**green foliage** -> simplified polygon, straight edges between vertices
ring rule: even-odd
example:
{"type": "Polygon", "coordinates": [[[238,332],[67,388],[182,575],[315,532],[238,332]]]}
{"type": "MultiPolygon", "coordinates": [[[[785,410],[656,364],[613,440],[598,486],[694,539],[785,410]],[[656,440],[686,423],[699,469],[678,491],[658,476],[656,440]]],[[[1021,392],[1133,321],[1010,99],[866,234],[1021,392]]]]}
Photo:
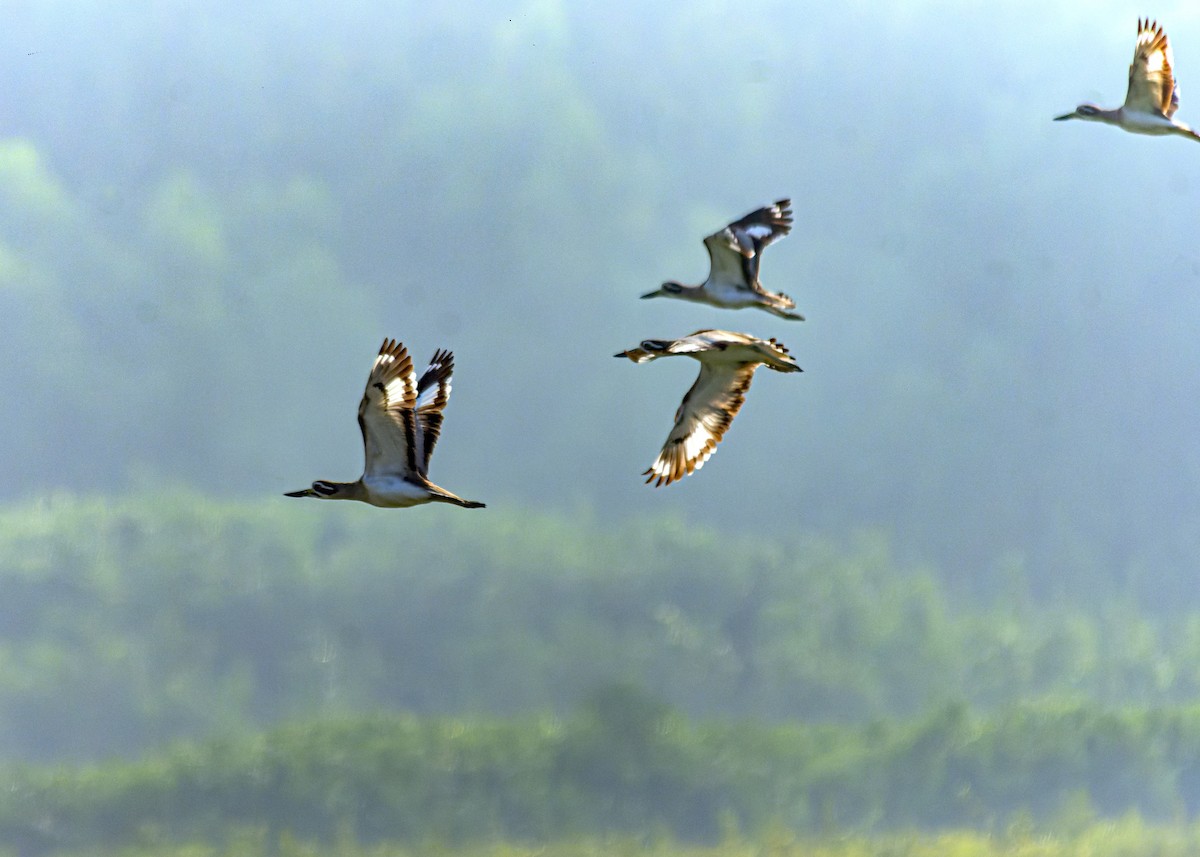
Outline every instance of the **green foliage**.
{"type": "Polygon", "coordinates": [[[362,845],[344,837],[333,846],[301,839],[285,831],[274,838],[261,828],[234,829],[221,844],[174,844],[157,840],[113,850],[99,847],[55,853],[53,857],[615,857],[847,857],[1103,857],[1192,857],[1200,847],[1200,830],[1193,826],[1148,826],[1134,815],[1114,823],[1096,824],[1073,834],[1013,832],[998,836],[968,830],[929,834],[910,833],[882,836],[799,837],[781,828],[751,839],[734,837],[715,845],[686,844],[662,837],[611,837],[564,840],[535,844],[519,842],[484,842],[458,845],[390,843],[362,845]]]}
{"type": "Polygon", "coordinates": [[[304,840],[454,844],[490,840],[548,842],[571,836],[662,836],[692,842],[732,841],[744,834],[771,839],[782,829],[820,836],[970,827],[1024,842],[1043,829],[1083,839],[1094,835],[1099,819],[1147,818],[1162,824],[1193,817],[1200,807],[1200,788],[1184,771],[1200,757],[1200,708],[1149,713],[1108,711],[1085,707],[1024,706],[984,718],[952,705],[910,723],[859,727],[769,726],[744,722],[692,722],[639,690],[616,684],[597,693],[568,718],[504,720],[386,716],[326,719],[287,725],[256,736],[179,745],[136,762],[113,761],[76,768],[9,766],[2,774],[6,787],[0,794],[0,843],[22,843],[29,851],[134,843],[151,834],[160,842],[222,842],[230,829],[260,830],[271,840],[284,834],[304,840]]]}
{"type": "Polygon", "coordinates": [[[1200,619],[1154,624],[1128,606],[1097,617],[1074,610],[1033,610],[1016,603],[986,610],[957,608],[928,572],[900,567],[881,538],[865,536],[846,546],[797,537],[773,542],[708,531],[665,516],[606,526],[586,515],[540,515],[510,508],[474,518],[419,512],[381,521],[372,511],[290,502],[221,503],[182,492],[123,498],[56,495],[0,511],[0,758],[50,759],[134,752],[180,736],[225,733],[294,717],[393,708],[429,713],[566,713],[600,687],[622,682],[647,689],[691,716],[852,721],[921,713],[937,703],[955,699],[990,709],[1018,698],[1071,698],[1115,705],[1186,702],[1197,693],[1200,619]]]}

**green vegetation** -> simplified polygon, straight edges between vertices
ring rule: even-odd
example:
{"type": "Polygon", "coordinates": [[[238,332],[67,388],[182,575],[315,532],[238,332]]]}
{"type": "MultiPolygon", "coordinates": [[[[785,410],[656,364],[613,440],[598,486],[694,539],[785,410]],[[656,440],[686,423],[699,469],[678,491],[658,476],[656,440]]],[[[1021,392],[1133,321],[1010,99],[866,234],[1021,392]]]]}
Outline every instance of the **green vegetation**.
{"type": "Polygon", "coordinates": [[[864,726],[770,726],[745,722],[691,722],[638,690],[617,685],[597,692],[568,718],[470,719],[381,715],[297,723],[252,736],[183,744],[138,760],[53,768],[8,766],[0,796],[0,841],[45,849],[129,844],[150,833],[166,842],[220,842],[230,829],[256,829],[330,844],[346,834],[361,842],[553,841],[574,836],[645,835],[650,830],[680,841],[714,843],[739,831],[758,838],[782,827],[812,836],[966,827],[998,833],[1049,829],[1069,833],[1085,830],[1104,818],[1138,817],[1169,824],[1192,818],[1200,804],[1200,708],[1151,713],[1099,711],[1089,707],[1024,706],[983,718],[951,705],[909,724],[877,723],[864,726]]]}
{"type": "Polygon", "coordinates": [[[7,632],[0,654],[0,714],[7,757],[34,760],[149,751],[183,735],[226,736],[81,768],[9,765],[0,802],[1,842],[51,831],[71,844],[132,842],[146,829],[179,841],[217,841],[230,824],[326,840],[346,825],[366,841],[537,839],[661,829],[686,840],[715,841],[726,826],[757,832],[774,823],[815,832],[971,825],[995,830],[1026,817],[1037,822],[1137,813],[1161,821],[1190,816],[1200,800],[1200,710],[1106,711],[1100,704],[1174,703],[1194,693],[1195,621],[1170,629],[1127,611],[1096,618],[1078,612],[1018,610],[1018,602],[964,613],[927,570],[898,568],[877,537],[844,548],[814,540],[767,542],[712,534],[666,518],[601,528],[585,514],[541,517],[502,511],[480,518],[409,516],[382,530],[371,511],[264,503],[223,503],[177,492],[127,500],[54,496],[0,513],[0,609],[7,632]],[[1013,709],[1002,700],[1041,696],[1047,702],[1013,709]],[[385,707],[414,714],[360,716],[385,707]],[[283,718],[295,724],[253,732],[283,718]]]}
{"type": "Polygon", "coordinates": [[[183,492],[124,498],[57,496],[0,509],[0,758],[44,760],[136,753],[176,738],[234,732],[290,719],[385,709],[431,714],[569,712],[595,688],[620,681],[647,688],[690,717],[853,722],[918,715],[945,701],[988,710],[1016,699],[1076,700],[1110,706],[1186,704],[1197,696],[1200,668],[1200,614],[1157,621],[1127,606],[1094,615],[1068,604],[1029,605],[1020,592],[987,608],[961,606],[931,570],[898,566],[881,537],[866,535],[846,545],[792,536],[773,542],[704,530],[667,517],[603,526],[585,512],[549,516],[502,508],[474,518],[421,513],[385,518],[371,510],[277,502],[219,502],[183,492]]]}
{"type": "MultiPolygon", "coordinates": [[[[1200,806],[1200,709],[1190,706],[1200,658],[1200,617],[1154,621],[1129,606],[1095,615],[1061,604],[1033,608],[1020,590],[988,607],[966,610],[930,570],[899,566],[880,537],[866,535],[847,545],[796,537],[767,541],[702,530],[668,517],[602,527],[586,512],[541,516],[510,510],[477,517],[414,514],[383,519],[372,510],[267,502],[219,502],[181,491],[122,498],[57,495],[0,510],[0,740],[6,762],[0,775],[0,840],[24,854],[155,841],[229,847],[230,830],[260,831],[271,848],[307,848],[299,842],[442,843],[549,841],[661,831],[670,840],[715,843],[737,831],[759,839],[776,826],[814,836],[930,829],[1082,831],[1131,813],[1160,825],[1192,819],[1200,806]]],[[[964,848],[1026,848],[1015,840],[966,838],[964,848]]],[[[899,855],[932,845],[920,837],[886,845],[899,855]]]]}
{"type": "Polygon", "coordinates": [[[306,841],[286,833],[273,838],[262,828],[236,829],[220,844],[173,844],[155,840],[151,831],[144,834],[142,843],[117,849],[93,848],[56,853],[56,857],[1148,857],[1194,857],[1200,847],[1200,827],[1148,827],[1134,816],[1120,821],[1089,826],[1069,834],[1034,833],[1019,828],[997,835],[966,831],[925,834],[910,833],[885,836],[798,837],[781,828],[751,841],[734,836],[717,845],[684,845],[662,836],[627,838],[613,837],[552,842],[533,845],[511,842],[474,844],[449,848],[441,844],[388,844],[360,845],[349,836],[341,837],[334,846],[306,841]]]}

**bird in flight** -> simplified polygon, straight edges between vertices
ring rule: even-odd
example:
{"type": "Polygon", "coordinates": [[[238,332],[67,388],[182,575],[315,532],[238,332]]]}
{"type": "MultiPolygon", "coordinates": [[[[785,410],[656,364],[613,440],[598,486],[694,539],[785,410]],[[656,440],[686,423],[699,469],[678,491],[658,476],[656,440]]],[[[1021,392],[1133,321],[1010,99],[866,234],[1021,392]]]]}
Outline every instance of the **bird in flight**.
{"type": "Polygon", "coordinates": [[[431,482],[427,477],[429,461],[438,438],[451,387],[453,353],[443,350],[436,351],[420,379],[416,379],[412,361],[404,345],[391,339],[385,339],[373,364],[358,411],[358,420],[363,439],[365,462],[363,475],[356,482],[344,483],[318,480],[309,488],[284,494],[289,497],[310,497],[333,500],[354,500],[385,508],[407,507],[433,502],[449,503],[466,508],[483,508],[485,504],[461,498],[431,482]]]}
{"type": "Polygon", "coordinates": [[[763,340],[746,334],[721,330],[701,330],[686,337],[674,340],[644,340],[639,346],[613,355],[641,363],[668,356],[685,355],[698,360],[701,365],[699,376],[684,397],[675,415],[675,423],[657,459],[643,474],[655,487],[666,485],[698,470],[713,453],[743,403],[755,371],[761,364],[780,372],[802,372],[783,344],[773,339],[763,340]]]}
{"type": "Polygon", "coordinates": [[[1139,18],[1134,57],[1129,69],[1128,87],[1124,105],[1114,109],[1105,109],[1090,103],[1080,104],[1073,112],[1055,117],[1055,121],[1075,119],[1104,122],[1134,133],[1149,135],[1175,134],[1200,140],[1200,134],[1173,118],[1179,104],[1178,85],[1174,77],[1172,51],[1165,32],[1156,22],[1139,18]]]}
{"type": "Polygon", "coordinates": [[[642,295],[642,298],[666,297],[705,303],[715,307],[735,309],[757,307],[780,317],[792,320],[805,320],[803,315],[788,311],[795,308],[795,302],[787,295],[766,290],[758,280],[762,253],[772,242],[790,233],[793,220],[790,199],[782,199],[756,210],[705,238],[704,242],[710,258],[710,269],[707,279],[699,285],[687,285],[673,280],[664,282],[658,290],[642,295]]]}

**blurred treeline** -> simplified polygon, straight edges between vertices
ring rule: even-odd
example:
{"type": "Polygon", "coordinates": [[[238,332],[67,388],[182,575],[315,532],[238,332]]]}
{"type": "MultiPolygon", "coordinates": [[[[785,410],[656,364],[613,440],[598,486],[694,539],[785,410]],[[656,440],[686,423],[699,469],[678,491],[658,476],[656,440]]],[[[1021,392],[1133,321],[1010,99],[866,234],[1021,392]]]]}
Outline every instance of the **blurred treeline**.
{"type": "Polygon", "coordinates": [[[232,830],[221,843],[172,844],[158,839],[153,831],[144,831],[137,845],[107,848],[101,846],[69,851],[69,857],[327,857],[331,854],[341,857],[765,857],[999,857],[1183,857],[1192,857],[1200,848],[1200,828],[1184,826],[1152,827],[1133,816],[1116,823],[1098,823],[1067,833],[1036,832],[1020,826],[1000,834],[957,831],[934,834],[909,833],[871,837],[844,835],[821,837],[799,837],[782,828],[752,839],[733,836],[715,845],[693,845],[674,841],[665,836],[583,838],[535,845],[510,842],[491,842],[451,848],[440,842],[361,845],[346,835],[333,845],[303,840],[285,832],[274,838],[263,828],[232,830]]]}
{"type": "Polygon", "coordinates": [[[596,688],[618,681],[642,687],[689,716],[844,722],[916,716],[945,701],[989,710],[1018,699],[1071,699],[1099,705],[1168,705],[1192,702],[1200,692],[1200,612],[1153,618],[1117,595],[1103,608],[1029,600],[1020,589],[988,606],[967,606],[932,568],[904,567],[889,555],[886,539],[869,533],[844,544],[782,535],[772,540],[717,532],[663,516],[602,525],[585,509],[548,514],[498,508],[473,517],[423,509],[409,515],[297,501],[234,502],[163,490],[125,498],[53,495],[0,510],[0,758],[33,760],[78,759],[136,752],[174,738],[241,730],[294,718],[389,708],[424,714],[516,715],[571,711],[596,688]]]}
{"type": "Polygon", "coordinates": [[[799,836],[779,827],[762,836],[749,838],[734,834],[711,846],[677,842],[662,832],[647,836],[584,837],[534,845],[510,841],[477,843],[449,848],[444,842],[359,844],[347,830],[333,845],[299,838],[285,831],[274,837],[265,827],[233,829],[219,842],[178,844],[165,841],[152,829],[143,830],[136,844],[118,847],[95,846],[62,852],[62,857],[330,857],[567,857],[808,857],[1083,857],[1193,857],[1200,848],[1200,828],[1191,825],[1149,826],[1134,815],[1119,821],[1081,825],[1069,832],[1036,831],[1020,824],[1000,833],[949,831],[941,833],[906,833],[868,837],[859,835],[799,836]]]}
{"type": "Polygon", "coordinates": [[[308,840],[458,844],[491,840],[545,842],[580,836],[662,835],[691,842],[715,842],[741,831],[757,838],[777,827],[812,835],[921,829],[1050,830],[1069,835],[1103,819],[1134,816],[1162,824],[1188,823],[1200,808],[1200,708],[1156,712],[1104,711],[1091,706],[1022,706],[980,718],[957,706],[945,706],[916,721],[859,726],[767,725],[746,721],[691,721],[639,690],[613,685],[595,692],[568,718],[468,719],[390,715],[301,722],[253,736],[179,745],[137,761],[114,761],[73,768],[5,767],[0,795],[0,842],[34,853],[59,848],[128,845],[152,836],[163,842],[222,841],[231,829],[262,829],[271,841],[284,834],[308,840]]]}

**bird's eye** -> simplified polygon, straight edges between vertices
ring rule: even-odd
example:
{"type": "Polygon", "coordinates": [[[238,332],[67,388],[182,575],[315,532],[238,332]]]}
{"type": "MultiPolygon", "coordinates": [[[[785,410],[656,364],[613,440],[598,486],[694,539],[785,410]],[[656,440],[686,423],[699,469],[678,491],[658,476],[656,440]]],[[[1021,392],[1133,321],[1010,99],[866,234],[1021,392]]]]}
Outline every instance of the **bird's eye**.
{"type": "Polygon", "coordinates": [[[662,289],[665,291],[678,294],[682,291],[680,284],[672,282],[663,283],[662,289]]]}
{"type": "Polygon", "coordinates": [[[663,346],[661,342],[650,340],[646,340],[641,343],[641,349],[648,351],[659,351],[663,350],[663,346]]]}

